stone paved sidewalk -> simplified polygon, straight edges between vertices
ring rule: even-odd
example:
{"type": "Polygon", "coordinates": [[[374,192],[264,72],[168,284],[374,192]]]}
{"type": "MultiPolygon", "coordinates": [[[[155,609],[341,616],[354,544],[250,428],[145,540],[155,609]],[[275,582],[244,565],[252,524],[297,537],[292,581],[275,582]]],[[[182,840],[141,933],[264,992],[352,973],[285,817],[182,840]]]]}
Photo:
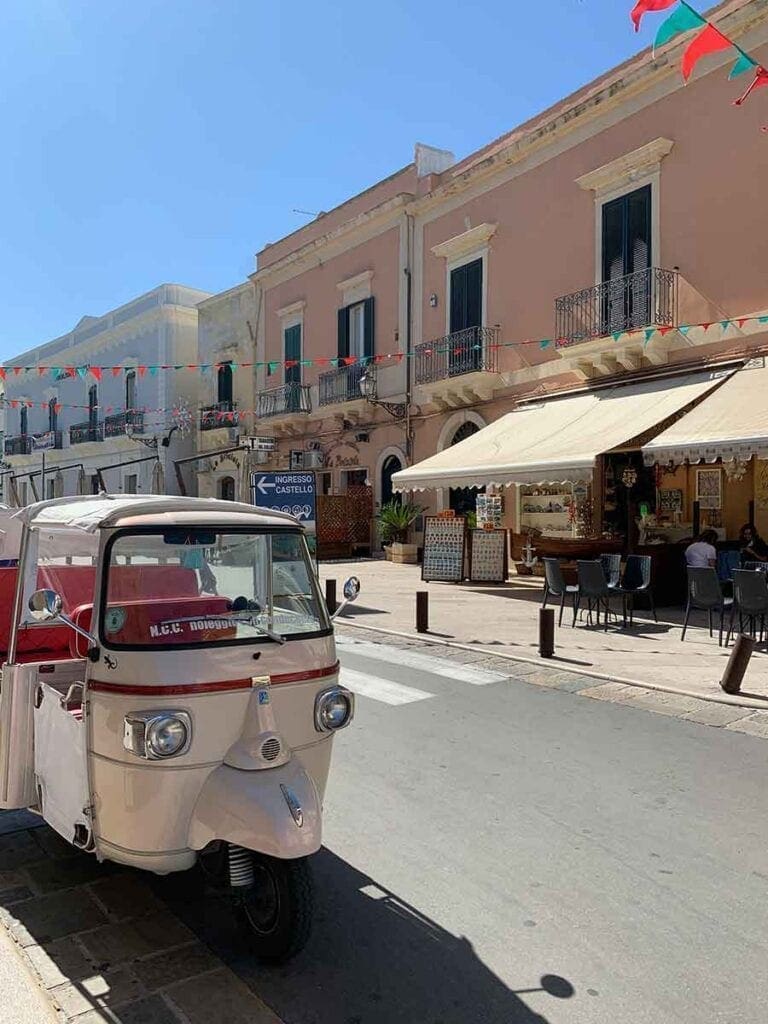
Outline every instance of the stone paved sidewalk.
{"type": "Polygon", "coordinates": [[[631,685],[601,680],[576,671],[568,671],[550,662],[526,663],[480,650],[463,650],[431,638],[400,637],[367,628],[363,629],[340,618],[336,620],[336,631],[341,640],[341,646],[361,640],[382,644],[390,648],[416,649],[451,662],[471,665],[507,675],[512,682],[562,690],[589,698],[629,705],[646,711],[675,717],[697,723],[768,739],[768,707],[765,711],[742,706],[732,697],[730,704],[650,689],[639,684],[631,685]]]}
{"type": "Polygon", "coordinates": [[[0,919],[56,1008],[60,1022],[83,1024],[280,1024],[280,1019],[177,919],[162,899],[164,888],[178,883],[174,876],[161,880],[108,864],[99,864],[93,856],[76,851],[34,816],[23,812],[0,812],[0,919]]]}
{"type": "MultiPolygon", "coordinates": [[[[361,582],[360,598],[346,610],[340,622],[411,635],[415,633],[415,591],[423,590],[429,593],[429,638],[463,645],[488,653],[499,653],[544,665],[538,654],[538,614],[542,597],[542,580],[514,576],[507,584],[468,584],[422,583],[420,566],[395,564],[376,559],[320,564],[320,581],[335,577],[339,595],[344,578],[356,574],[361,582]]],[[[631,681],[718,701],[725,697],[719,685],[731,651],[718,645],[717,634],[710,639],[704,612],[695,613],[685,641],[681,642],[681,609],[658,609],[658,623],[645,611],[636,611],[634,628],[623,628],[620,621],[612,621],[608,630],[589,625],[583,619],[572,629],[570,610],[566,611],[562,627],[555,628],[556,661],[561,667],[622,681],[631,681]]],[[[744,706],[768,707],[768,652],[764,644],[755,651],[742,686],[744,706]]],[[[620,603],[616,597],[611,604],[620,612],[620,603]]]]}

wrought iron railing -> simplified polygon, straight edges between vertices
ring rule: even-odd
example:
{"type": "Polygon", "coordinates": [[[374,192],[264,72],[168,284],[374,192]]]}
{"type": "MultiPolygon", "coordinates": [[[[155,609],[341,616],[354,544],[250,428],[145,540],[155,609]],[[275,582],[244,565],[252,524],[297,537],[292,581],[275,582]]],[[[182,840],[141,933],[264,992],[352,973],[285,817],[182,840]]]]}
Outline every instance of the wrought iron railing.
{"type": "Polygon", "coordinates": [[[27,455],[39,451],[58,449],[62,449],[62,432],[57,430],[12,436],[4,438],[4,450],[6,455],[27,455]]]}
{"type": "Polygon", "coordinates": [[[237,404],[229,401],[222,401],[202,408],[200,416],[200,429],[204,431],[236,426],[238,422],[237,413],[237,404]]]}
{"type": "Polygon", "coordinates": [[[319,405],[321,406],[352,401],[361,399],[360,380],[363,374],[369,375],[373,373],[373,367],[358,363],[347,366],[343,366],[319,375],[319,405]]]}
{"type": "Polygon", "coordinates": [[[556,325],[556,340],[559,345],[566,346],[622,332],[653,326],[678,326],[678,272],[653,267],[602,283],[555,299],[556,325]]]}
{"type": "Polygon", "coordinates": [[[70,426],[70,444],[73,445],[90,442],[101,441],[104,439],[104,425],[103,421],[93,423],[88,421],[70,426]]]}
{"type": "Polygon", "coordinates": [[[257,407],[257,418],[266,418],[288,414],[308,413],[312,411],[310,386],[295,382],[291,382],[283,385],[260,392],[258,396],[257,407]]]}
{"type": "Polygon", "coordinates": [[[104,420],[104,436],[110,438],[132,433],[144,434],[144,412],[139,410],[129,410],[122,413],[107,415],[104,420]]]}
{"type": "Polygon", "coordinates": [[[438,339],[416,345],[414,352],[414,382],[419,385],[476,372],[497,372],[500,328],[473,327],[458,331],[438,339]]]}

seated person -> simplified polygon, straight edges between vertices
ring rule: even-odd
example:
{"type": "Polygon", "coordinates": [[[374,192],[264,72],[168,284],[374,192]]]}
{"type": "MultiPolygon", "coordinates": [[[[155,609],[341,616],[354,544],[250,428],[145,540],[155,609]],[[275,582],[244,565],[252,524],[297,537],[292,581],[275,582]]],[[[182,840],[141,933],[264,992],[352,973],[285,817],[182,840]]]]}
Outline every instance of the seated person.
{"type": "Polygon", "coordinates": [[[768,562],[768,547],[750,524],[745,524],[741,529],[739,533],[739,540],[742,566],[747,562],[768,562]]]}
{"type": "Polygon", "coordinates": [[[717,562],[717,553],[715,547],[718,537],[716,532],[712,529],[703,531],[697,539],[687,547],[685,553],[686,565],[692,567],[715,567],[717,562]]]}

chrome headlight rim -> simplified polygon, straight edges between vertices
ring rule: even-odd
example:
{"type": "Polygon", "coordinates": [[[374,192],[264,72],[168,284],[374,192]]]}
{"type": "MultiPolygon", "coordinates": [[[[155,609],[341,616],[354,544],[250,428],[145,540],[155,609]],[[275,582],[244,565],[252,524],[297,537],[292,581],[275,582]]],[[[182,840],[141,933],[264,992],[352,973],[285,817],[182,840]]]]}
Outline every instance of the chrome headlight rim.
{"type": "Polygon", "coordinates": [[[315,704],[314,719],[316,731],[325,734],[333,734],[348,726],[354,718],[355,706],[354,694],[345,687],[335,685],[319,692],[316,697],[315,704]],[[324,714],[325,709],[333,702],[344,702],[348,711],[344,719],[339,725],[328,724],[324,714]]]}
{"type": "Polygon", "coordinates": [[[178,709],[151,709],[153,710],[131,712],[126,715],[124,721],[124,747],[136,756],[149,761],[166,761],[183,755],[189,750],[192,740],[192,717],[189,712],[178,709]],[[172,749],[164,751],[160,748],[157,738],[159,730],[170,723],[181,728],[181,741],[172,749]]]}

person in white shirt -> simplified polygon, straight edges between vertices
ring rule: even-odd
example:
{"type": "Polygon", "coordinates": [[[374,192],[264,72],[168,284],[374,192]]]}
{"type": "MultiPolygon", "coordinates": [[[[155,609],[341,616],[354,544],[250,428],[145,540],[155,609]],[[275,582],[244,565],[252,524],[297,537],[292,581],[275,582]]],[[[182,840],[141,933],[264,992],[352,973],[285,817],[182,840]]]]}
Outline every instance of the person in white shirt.
{"type": "Polygon", "coordinates": [[[714,545],[718,541],[717,533],[713,530],[705,530],[695,541],[688,546],[685,552],[686,566],[697,567],[715,567],[717,562],[717,553],[714,545]]]}

